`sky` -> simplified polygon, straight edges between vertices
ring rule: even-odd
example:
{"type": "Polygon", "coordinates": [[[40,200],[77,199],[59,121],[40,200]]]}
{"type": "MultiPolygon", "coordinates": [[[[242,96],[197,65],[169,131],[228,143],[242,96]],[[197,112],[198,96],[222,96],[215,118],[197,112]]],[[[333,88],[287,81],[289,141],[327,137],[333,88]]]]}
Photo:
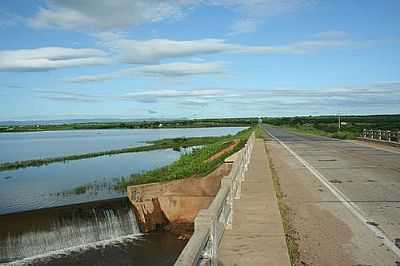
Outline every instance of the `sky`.
{"type": "Polygon", "coordinates": [[[400,1],[396,0],[197,0],[112,0],[71,0],[25,1],[1,0],[0,8],[0,120],[96,119],[100,118],[145,119],[155,118],[160,119],[183,118],[281,116],[340,114],[387,114],[400,113],[400,1]]]}

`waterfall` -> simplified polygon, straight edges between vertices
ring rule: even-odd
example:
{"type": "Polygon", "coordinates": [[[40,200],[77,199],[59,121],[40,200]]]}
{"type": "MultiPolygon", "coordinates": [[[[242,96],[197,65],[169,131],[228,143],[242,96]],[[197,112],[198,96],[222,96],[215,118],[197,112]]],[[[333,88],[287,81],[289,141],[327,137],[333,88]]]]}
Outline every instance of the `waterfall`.
{"type": "MultiPolygon", "coordinates": [[[[101,241],[114,240],[123,237],[130,237],[141,234],[137,224],[136,218],[131,208],[109,208],[99,209],[93,208],[84,214],[76,215],[69,217],[56,217],[52,220],[45,231],[43,228],[10,234],[0,243],[0,262],[6,262],[53,253],[75,247],[80,247],[101,241]]],[[[33,224],[31,228],[35,228],[33,224]]]]}

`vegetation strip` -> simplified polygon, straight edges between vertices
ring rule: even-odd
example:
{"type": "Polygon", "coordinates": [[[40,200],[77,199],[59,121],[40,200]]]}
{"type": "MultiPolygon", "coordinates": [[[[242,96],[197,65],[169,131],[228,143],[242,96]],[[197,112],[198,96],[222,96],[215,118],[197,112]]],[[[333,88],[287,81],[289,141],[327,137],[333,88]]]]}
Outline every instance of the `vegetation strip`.
{"type": "Polygon", "coordinates": [[[250,126],[257,123],[257,118],[222,118],[220,119],[204,119],[182,120],[160,121],[129,121],[107,122],[94,122],[56,123],[56,121],[52,124],[40,124],[17,125],[10,124],[8,125],[0,125],[0,133],[15,132],[26,132],[49,131],[70,130],[114,129],[148,129],[171,128],[194,128],[217,127],[233,127],[250,126]]]}
{"type": "Polygon", "coordinates": [[[171,148],[176,149],[188,147],[204,145],[216,142],[230,137],[229,134],[228,136],[210,137],[202,137],[180,138],[163,139],[147,142],[152,144],[138,147],[131,147],[106,151],[97,152],[74,155],[47,158],[32,160],[20,161],[5,163],[0,164],[0,171],[13,170],[21,168],[32,167],[37,167],[45,165],[52,163],[61,162],[84,159],[117,154],[139,152],[150,151],[155,150],[166,149],[171,148]]]}
{"type": "Polygon", "coordinates": [[[400,115],[381,115],[359,116],[344,116],[340,116],[340,130],[339,127],[339,116],[307,116],[291,117],[269,118],[263,118],[263,122],[269,124],[282,127],[297,132],[314,135],[318,135],[341,139],[354,139],[360,136],[361,133],[364,128],[373,129],[391,130],[396,131],[400,128],[400,115]]]}
{"type": "MultiPolygon", "coordinates": [[[[289,208],[284,199],[286,197],[281,188],[279,177],[273,164],[271,155],[269,149],[265,143],[265,149],[268,156],[269,165],[271,170],[274,189],[277,197],[278,203],[279,208],[282,219],[285,236],[289,254],[290,260],[292,265],[299,265],[300,254],[298,242],[298,233],[295,229],[292,222],[294,215],[293,211],[289,208]]],[[[259,138],[263,138],[265,141],[270,139],[260,127],[258,132],[259,138]]]]}
{"type": "Polygon", "coordinates": [[[126,191],[126,187],[130,185],[134,185],[169,181],[189,177],[202,177],[213,171],[224,162],[225,159],[232,154],[243,148],[253,129],[249,128],[242,131],[233,136],[228,136],[220,137],[213,143],[208,144],[201,148],[195,149],[192,153],[183,155],[175,162],[167,166],[137,174],[133,174],[127,177],[118,178],[114,179],[113,184],[104,185],[94,184],[91,183],[77,187],[62,194],[80,194],[88,192],[92,192],[96,193],[97,189],[107,188],[111,187],[117,191],[126,191]],[[216,157],[214,155],[218,154],[219,152],[221,154],[216,157]],[[213,158],[212,161],[208,159],[213,158]]]}

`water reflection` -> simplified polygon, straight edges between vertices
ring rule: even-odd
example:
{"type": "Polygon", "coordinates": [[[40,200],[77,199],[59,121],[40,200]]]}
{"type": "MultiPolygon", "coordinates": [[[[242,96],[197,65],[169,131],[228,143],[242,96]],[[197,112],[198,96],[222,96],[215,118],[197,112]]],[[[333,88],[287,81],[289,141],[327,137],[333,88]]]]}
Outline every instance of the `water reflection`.
{"type": "Polygon", "coordinates": [[[171,129],[119,129],[97,130],[83,130],[61,131],[37,132],[9,133],[0,133],[0,163],[5,162],[28,160],[77,154],[139,146],[144,145],[146,141],[155,140],[165,138],[190,137],[213,136],[220,136],[230,134],[235,134],[245,127],[232,127],[224,128],[193,128],[171,129]]]}
{"type": "Polygon", "coordinates": [[[65,163],[56,163],[40,167],[32,167],[8,171],[0,172],[0,214],[5,213],[69,204],[88,201],[119,197],[125,193],[116,191],[109,187],[114,179],[120,177],[127,176],[133,173],[138,173],[167,165],[178,159],[182,153],[187,152],[186,150],[179,152],[171,149],[143,152],[113,155],[67,162],[65,163]],[[98,189],[93,193],[71,193],[67,196],[59,193],[69,191],[79,186],[95,182],[100,186],[104,185],[103,189],[98,189]]]}

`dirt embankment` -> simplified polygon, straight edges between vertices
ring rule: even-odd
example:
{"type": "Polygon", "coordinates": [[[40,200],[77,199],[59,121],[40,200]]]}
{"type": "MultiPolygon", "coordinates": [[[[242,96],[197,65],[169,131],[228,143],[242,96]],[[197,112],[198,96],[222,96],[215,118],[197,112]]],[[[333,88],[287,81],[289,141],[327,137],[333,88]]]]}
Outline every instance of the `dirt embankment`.
{"type": "MultiPolygon", "coordinates": [[[[132,186],[127,188],[129,198],[132,204],[137,217],[140,228],[144,232],[148,232],[162,229],[167,230],[177,235],[182,239],[189,239],[192,233],[194,220],[199,210],[207,208],[219,190],[221,178],[230,173],[232,163],[224,163],[211,173],[204,177],[193,177],[161,183],[156,183],[132,186]]],[[[220,156],[226,152],[230,151],[237,143],[227,148],[228,150],[220,154],[220,156]]]]}
{"type": "Polygon", "coordinates": [[[222,156],[227,153],[231,152],[239,143],[240,141],[237,139],[235,139],[232,144],[228,146],[228,147],[224,149],[207,159],[207,161],[211,161],[216,159],[222,156]]]}

